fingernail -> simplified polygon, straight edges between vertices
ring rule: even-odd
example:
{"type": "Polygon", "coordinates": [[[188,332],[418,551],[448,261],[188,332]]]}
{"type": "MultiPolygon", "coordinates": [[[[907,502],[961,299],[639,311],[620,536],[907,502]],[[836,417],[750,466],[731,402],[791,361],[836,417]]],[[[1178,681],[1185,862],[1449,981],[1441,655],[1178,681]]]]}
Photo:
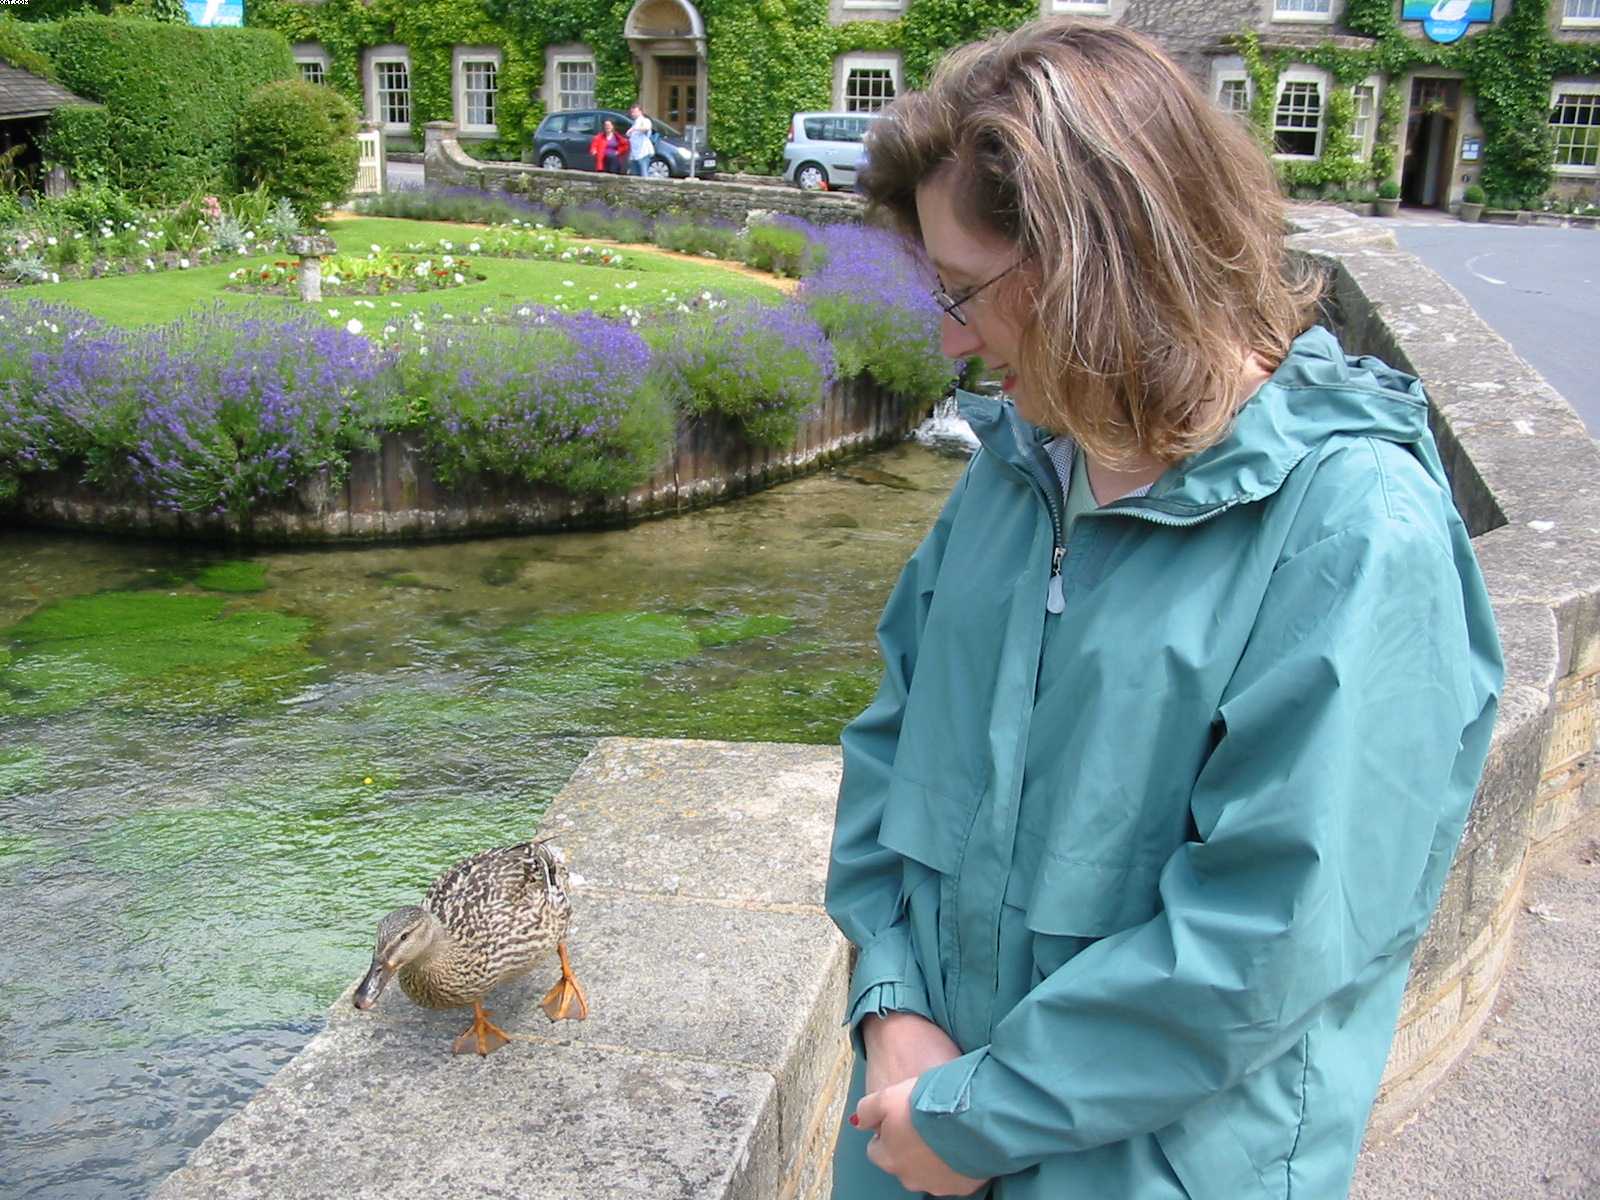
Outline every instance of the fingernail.
{"type": "Polygon", "coordinates": [[[851,1126],[859,1126],[860,1120],[856,1114],[851,1114],[848,1119],[851,1126]]]}

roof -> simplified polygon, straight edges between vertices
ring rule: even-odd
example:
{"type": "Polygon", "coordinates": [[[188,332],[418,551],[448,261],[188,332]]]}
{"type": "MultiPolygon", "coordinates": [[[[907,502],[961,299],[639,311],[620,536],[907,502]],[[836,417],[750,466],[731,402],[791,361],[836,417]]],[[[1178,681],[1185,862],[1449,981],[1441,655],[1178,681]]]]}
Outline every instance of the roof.
{"type": "Polygon", "coordinates": [[[0,61],[0,121],[48,115],[58,108],[66,105],[90,103],[67,89],[36,74],[0,61]]]}

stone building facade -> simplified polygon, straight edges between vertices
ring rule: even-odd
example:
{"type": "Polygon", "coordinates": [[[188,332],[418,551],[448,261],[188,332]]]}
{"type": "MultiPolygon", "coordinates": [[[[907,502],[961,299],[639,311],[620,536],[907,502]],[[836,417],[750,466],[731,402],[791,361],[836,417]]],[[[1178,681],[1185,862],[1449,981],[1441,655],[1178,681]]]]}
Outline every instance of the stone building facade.
{"type": "MultiPolygon", "coordinates": [[[[1039,0],[1039,12],[1121,23],[1154,36],[1198,78],[1221,106],[1247,115],[1256,101],[1255,83],[1233,39],[1253,31],[1264,51],[1287,55],[1288,65],[1277,74],[1268,135],[1285,170],[1321,161],[1328,132],[1329,99],[1335,89],[1348,87],[1354,111],[1349,127],[1361,159],[1370,165],[1387,91],[1399,88],[1398,118],[1388,124],[1395,168],[1406,202],[1439,209],[1454,205],[1479,173],[1485,136],[1467,80],[1460,71],[1425,67],[1392,77],[1339,82],[1328,69],[1294,61],[1294,51],[1313,47],[1370,48],[1375,44],[1344,24],[1349,0],[1039,0]]],[[[707,67],[717,53],[716,28],[710,30],[694,0],[634,0],[622,29],[646,109],[675,125],[696,125],[716,145],[718,100],[707,67]]],[[[1555,192],[1600,201],[1600,86],[1599,75],[1559,77],[1552,82],[1549,117],[1554,137],[1555,192]]],[[[430,112],[419,118],[454,120],[464,142],[496,136],[496,91],[508,76],[502,45],[459,45],[451,58],[453,112],[430,112]]],[[[896,49],[850,49],[835,54],[829,66],[827,104],[839,111],[872,111],[906,87],[904,55],[896,49]]],[[[407,46],[386,43],[363,50],[361,78],[367,114],[392,134],[408,134],[418,123],[409,95],[407,46]]],[[[1393,0],[1405,36],[1422,41],[1472,37],[1508,15],[1515,0],[1393,0]],[[1452,23],[1451,12],[1466,12],[1468,23],[1452,23]]],[[[596,48],[575,41],[546,44],[537,103],[546,112],[595,106],[596,48]]],[[[893,45],[895,30],[919,0],[828,0],[828,20],[837,29],[883,22],[881,44],[893,45]]],[[[1600,44],[1600,0],[1547,0],[1551,36],[1564,42],[1600,44]]],[[[308,79],[325,79],[329,60],[325,47],[300,41],[294,51],[308,79]]]]}

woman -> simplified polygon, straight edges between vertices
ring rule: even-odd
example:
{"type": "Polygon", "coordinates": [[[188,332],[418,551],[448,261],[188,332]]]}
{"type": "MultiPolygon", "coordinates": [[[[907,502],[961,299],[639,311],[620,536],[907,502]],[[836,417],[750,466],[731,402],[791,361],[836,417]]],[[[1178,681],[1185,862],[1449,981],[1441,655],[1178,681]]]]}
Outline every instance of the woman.
{"type": "Polygon", "coordinates": [[[590,140],[589,151],[594,160],[596,172],[623,173],[629,152],[628,139],[617,131],[613,121],[607,117],[603,122],[601,131],[590,140]]]}
{"type": "Polygon", "coordinates": [[[1344,1196],[1394,1028],[1411,953],[1437,900],[1486,755],[1503,668],[1487,597],[1436,452],[1419,383],[1371,358],[1349,359],[1315,320],[1316,284],[1285,261],[1282,210],[1269,164],[1251,139],[1150,42],[1115,26],[1054,18],[955,52],[876,126],[861,189],[923,247],[938,274],[944,351],[1002,374],[1006,401],[960,395],[982,446],[893,592],[878,630],[887,670],[874,704],[849,727],[828,890],[829,913],[859,950],[848,1001],[858,1060],[835,1158],[835,1196],[845,1200],[984,1191],[998,1200],[1234,1200],[1344,1196]]]}

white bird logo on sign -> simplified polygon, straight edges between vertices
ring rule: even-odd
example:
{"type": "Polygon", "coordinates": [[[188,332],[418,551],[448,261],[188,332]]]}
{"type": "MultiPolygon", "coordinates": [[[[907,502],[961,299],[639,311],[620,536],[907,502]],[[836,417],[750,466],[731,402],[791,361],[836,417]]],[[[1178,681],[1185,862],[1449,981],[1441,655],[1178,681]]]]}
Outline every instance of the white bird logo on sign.
{"type": "Polygon", "coordinates": [[[1430,14],[1431,20],[1443,22],[1452,22],[1461,20],[1465,18],[1471,6],[1472,0],[1437,0],[1430,14]]]}

